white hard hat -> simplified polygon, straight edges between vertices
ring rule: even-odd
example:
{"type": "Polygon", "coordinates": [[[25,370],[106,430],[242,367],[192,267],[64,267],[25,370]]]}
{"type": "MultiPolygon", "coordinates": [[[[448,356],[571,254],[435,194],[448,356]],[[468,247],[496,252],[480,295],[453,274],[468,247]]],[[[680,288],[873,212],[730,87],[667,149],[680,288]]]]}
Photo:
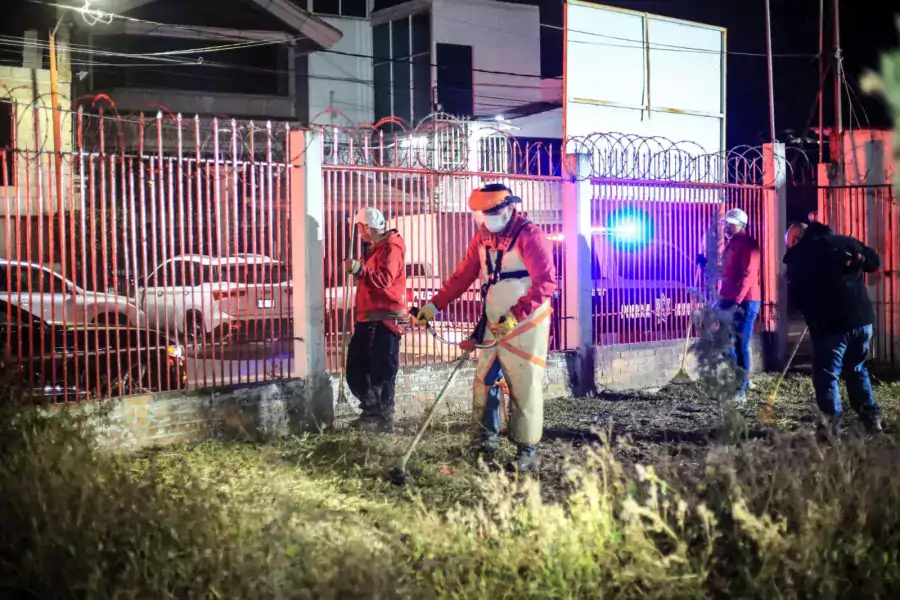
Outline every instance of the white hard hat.
{"type": "Polygon", "coordinates": [[[740,209],[735,208],[727,211],[722,220],[725,222],[742,227],[746,227],[749,220],[747,213],[740,209]]]}
{"type": "Polygon", "coordinates": [[[365,207],[358,211],[354,219],[354,223],[360,223],[379,230],[384,229],[386,225],[385,217],[382,212],[372,207],[365,207]]]}

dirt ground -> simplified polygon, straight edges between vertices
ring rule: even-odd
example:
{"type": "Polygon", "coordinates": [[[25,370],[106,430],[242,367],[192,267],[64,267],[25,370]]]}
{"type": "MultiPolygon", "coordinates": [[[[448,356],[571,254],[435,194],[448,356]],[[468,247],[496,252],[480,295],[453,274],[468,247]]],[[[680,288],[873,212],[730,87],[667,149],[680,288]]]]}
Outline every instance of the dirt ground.
{"type": "MultiPolygon", "coordinates": [[[[540,481],[544,497],[551,500],[566,490],[568,466],[580,463],[589,444],[610,443],[617,447],[616,454],[627,463],[656,463],[661,461],[687,468],[699,468],[703,458],[717,442],[717,430],[720,418],[717,402],[706,397],[698,383],[685,385],[671,385],[654,393],[640,392],[617,393],[605,392],[594,398],[565,398],[548,401],[545,408],[545,431],[534,476],[540,481]]],[[[468,492],[478,487],[475,481],[487,469],[500,469],[500,465],[477,465],[469,449],[469,427],[466,414],[440,415],[425,436],[409,464],[410,482],[404,489],[390,485],[387,473],[413,437],[419,422],[400,423],[393,435],[360,434],[345,428],[351,417],[340,418],[333,433],[308,436],[282,447],[283,457],[315,469],[320,469],[357,481],[392,497],[419,498],[436,506],[468,501],[468,492]]],[[[802,373],[789,374],[781,386],[775,405],[774,418],[762,424],[757,417],[774,387],[775,375],[762,374],[753,378],[757,388],[749,392],[747,405],[740,411],[746,422],[746,439],[752,443],[763,443],[783,432],[813,433],[817,416],[810,378],[802,373]]],[[[895,408],[900,406],[900,384],[876,381],[876,394],[885,418],[885,435],[896,434],[895,408]]],[[[505,442],[497,463],[513,458],[514,446],[505,442]]],[[[850,435],[861,434],[861,428],[847,406],[850,435]]]]}

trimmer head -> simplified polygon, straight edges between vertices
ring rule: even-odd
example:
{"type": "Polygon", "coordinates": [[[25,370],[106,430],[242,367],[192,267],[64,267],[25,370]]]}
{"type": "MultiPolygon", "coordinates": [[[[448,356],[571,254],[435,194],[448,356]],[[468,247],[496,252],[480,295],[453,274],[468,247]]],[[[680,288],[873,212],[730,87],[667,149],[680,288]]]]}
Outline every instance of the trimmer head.
{"type": "Polygon", "coordinates": [[[406,468],[396,467],[392,468],[389,474],[390,479],[392,484],[399,486],[405,486],[409,478],[409,474],[406,468]]]}

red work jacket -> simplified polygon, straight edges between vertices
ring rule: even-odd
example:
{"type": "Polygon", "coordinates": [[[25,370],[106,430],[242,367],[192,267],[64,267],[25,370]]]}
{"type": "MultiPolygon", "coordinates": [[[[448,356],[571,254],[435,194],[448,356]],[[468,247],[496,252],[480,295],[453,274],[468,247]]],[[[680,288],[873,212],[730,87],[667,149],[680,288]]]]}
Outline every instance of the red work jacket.
{"type": "Polygon", "coordinates": [[[720,295],[723,300],[732,301],[739,303],[746,301],[761,301],[760,272],[760,250],[758,242],[744,232],[738,232],[727,244],[724,251],[724,265],[720,295]]]}
{"type": "Polygon", "coordinates": [[[358,285],[356,301],[357,322],[381,321],[406,315],[405,243],[396,230],[391,230],[385,238],[372,246],[357,275],[358,285]]]}

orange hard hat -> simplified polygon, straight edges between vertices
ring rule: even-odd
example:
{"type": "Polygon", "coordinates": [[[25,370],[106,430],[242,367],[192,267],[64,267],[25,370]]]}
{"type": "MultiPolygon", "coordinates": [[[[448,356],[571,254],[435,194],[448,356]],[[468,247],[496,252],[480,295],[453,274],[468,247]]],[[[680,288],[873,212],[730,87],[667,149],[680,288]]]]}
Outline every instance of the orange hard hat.
{"type": "Polygon", "coordinates": [[[521,202],[521,199],[512,194],[511,190],[503,184],[494,183],[486,185],[480,189],[474,190],[469,197],[469,208],[473,211],[478,211],[487,212],[501,208],[514,203],[521,202]]]}

